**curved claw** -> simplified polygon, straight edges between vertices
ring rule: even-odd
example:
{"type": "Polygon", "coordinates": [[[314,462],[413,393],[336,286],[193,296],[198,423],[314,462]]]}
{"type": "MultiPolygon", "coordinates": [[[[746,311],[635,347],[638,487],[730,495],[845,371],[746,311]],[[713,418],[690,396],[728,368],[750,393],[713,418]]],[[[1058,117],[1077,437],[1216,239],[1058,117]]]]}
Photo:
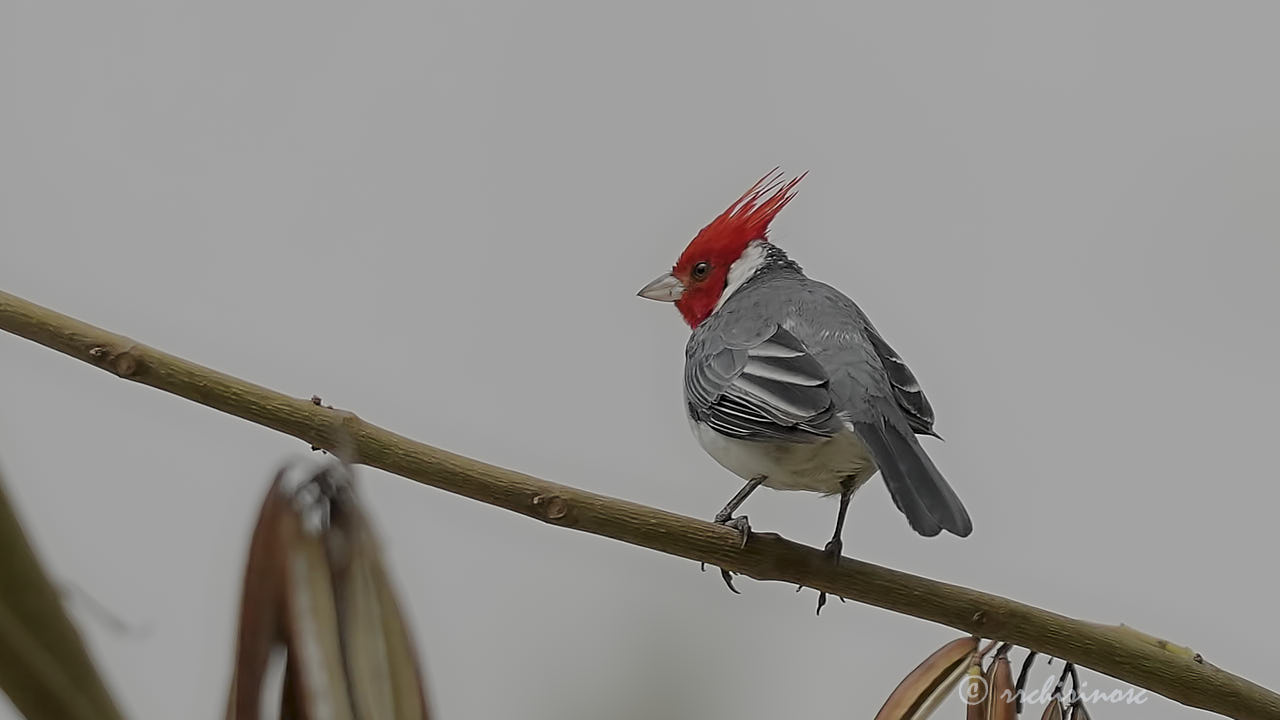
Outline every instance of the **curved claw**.
{"type": "Polygon", "coordinates": [[[729,571],[721,569],[721,574],[724,581],[728,588],[735,594],[741,594],[734,585],[732,580],[733,574],[729,571]]]}
{"type": "MultiPolygon", "coordinates": [[[[816,614],[820,615],[822,609],[826,603],[828,594],[819,590],[818,604],[817,605],[816,614]]],[[[848,601],[842,596],[838,595],[836,596],[842,604],[848,601]]]]}
{"type": "MultiPolygon", "coordinates": [[[[749,522],[747,516],[743,515],[742,516],[732,517],[717,516],[714,521],[718,524],[737,530],[741,537],[740,548],[745,548],[746,544],[751,532],[749,522]]],[[[734,585],[732,579],[733,573],[725,569],[721,569],[721,575],[727,587],[735,594],[741,594],[734,585]]],[[[701,567],[705,572],[705,563],[701,563],[701,567]]]]}
{"type": "MultiPolygon", "coordinates": [[[[839,537],[835,537],[824,546],[824,553],[830,558],[834,565],[839,566],[842,555],[843,543],[839,537]]],[[[820,591],[819,592],[816,614],[820,615],[822,609],[826,603],[827,597],[827,593],[820,591]]],[[[837,596],[842,603],[847,602],[843,596],[837,596]]]]}

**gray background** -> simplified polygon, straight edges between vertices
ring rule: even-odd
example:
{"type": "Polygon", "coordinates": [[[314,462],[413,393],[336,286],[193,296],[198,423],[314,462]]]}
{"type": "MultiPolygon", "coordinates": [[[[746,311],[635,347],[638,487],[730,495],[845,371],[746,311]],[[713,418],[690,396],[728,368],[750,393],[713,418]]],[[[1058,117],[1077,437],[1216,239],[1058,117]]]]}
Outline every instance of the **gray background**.
{"type": "MultiPolygon", "coordinates": [[[[0,6],[0,287],[177,354],[302,397],[313,394],[415,438],[561,482],[709,518],[738,485],[696,447],[681,412],[679,382],[686,329],[673,309],[633,297],[639,286],[668,268],[692,234],[770,167],[812,171],[773,235],[808,271],[857,299],[924,381],[948,442],[928,446],[971,510],[977,528],[969,540],[916,538],[876,481],[855,499],[845,545],[851,555],[1101,621],[1123,621],[1192,646],[1226,668],[1276,687],[1275,437],[1280,189],[1279,5],[1265,2],[879,3],[386,3],[8,3],[0,6]]],[[[743,580],[741,598],[687,561],[551,527],[370,470],[363,476],[424,652],[441,718],[869,718],[905,672],[956,632],[865,606],[837,603],[815,619],[812,593],[743,580]]],[[[246,534],[272,468],[307,448],[256,426],[112,377],[24,341],[0,335],[0,464],[48,565],[137,628],[121,635],[76,601],[75,612],[122,703],[135,718],[220,718],[246,534]]],[[[746,506],[756,527],[817,545],[826,540],[836,505],[812,496],[761,492],[746,506]]],[[[1139,708],[1094,708],[1100,718],[1193,718],[1199,713],[1156,699],[1139,708]]],[[[1117,681],[1087,673],[1090,688],[1113,689],[1117,681]]]]}

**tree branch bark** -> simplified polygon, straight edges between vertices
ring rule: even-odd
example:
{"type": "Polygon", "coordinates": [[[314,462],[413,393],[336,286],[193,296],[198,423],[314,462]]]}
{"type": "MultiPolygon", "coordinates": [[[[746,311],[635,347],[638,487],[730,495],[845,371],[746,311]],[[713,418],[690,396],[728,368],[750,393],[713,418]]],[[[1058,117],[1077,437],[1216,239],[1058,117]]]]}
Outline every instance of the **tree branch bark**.
{"type": "Polygon", "coordinates": [[[720,567],[758,579],[793,583],[955,628],[965,632],[1012,643],[1089,668],[1182,703],[1243,720],[1280,719],[1280,695],[1208,663],[1191,651],[1129,628],[1079,620],[1001,597],[846,558],[835,568],[822,552],[770,533],[755,534],[745,548],[740,548],[736,531],[712,523],[538,479],[429,446],[363,421],[357,415],[270,390],[138,343],[0,291],[0,328],[91,364],[126,379],[154,387],[301,439],[319,448],[340,451],[360,463],[556,525],[595,534],[720,567]]]}

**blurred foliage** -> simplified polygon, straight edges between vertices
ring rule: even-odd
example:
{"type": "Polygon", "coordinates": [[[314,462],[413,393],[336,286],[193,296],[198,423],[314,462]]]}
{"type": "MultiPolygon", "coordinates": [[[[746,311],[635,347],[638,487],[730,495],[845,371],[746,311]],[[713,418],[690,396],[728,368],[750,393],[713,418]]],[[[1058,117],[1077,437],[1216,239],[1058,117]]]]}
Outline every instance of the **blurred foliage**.
{"type": "MultiPolygon", "coordinates": [[[[429,713],[419,660],[390,579],[372,523],[358,501],[347,466],[334,465],[315,472],[291,490],[286,488],[286,470],[280,471],[268,489],[253,532],[246,564],[235,655],[226,716],[230,720],[256,720],[262,716],[264,681],[271,675],[272,657],[283,655],[283,683],[278,714],[272,709],[267,716],[293,720],[342,719],[428,720],[429,713]]],[[[0,686],[22,715],[33,720],[122,720],[118,711],[26,538],[0,483],[0,686]]]]}
{"type": "Polygon", "coordinates": [[[5,494],[4,479],[0,477],[0,688],[24,716],[33,720],[116,720],[122,717],[94,666],[78,632],[65,613],[57,591],[46,576],[5,494]]]}
{"type": "Polygon", "coordinates": [[[358,502],[348,468],[337,465],[318,471],[292,491],[286,488],[285,471],[279,472],[266,494],[250,544],[242,597],[236,658],[227,710],[227,720],[257,720],[261,715],[263,685],[274,652],[285,651],[284,678],[280,717],[301,720],[359,718],[398,720],[426,720],[429,715],[417,656],[388,574],[370,521],[358,502]]]}

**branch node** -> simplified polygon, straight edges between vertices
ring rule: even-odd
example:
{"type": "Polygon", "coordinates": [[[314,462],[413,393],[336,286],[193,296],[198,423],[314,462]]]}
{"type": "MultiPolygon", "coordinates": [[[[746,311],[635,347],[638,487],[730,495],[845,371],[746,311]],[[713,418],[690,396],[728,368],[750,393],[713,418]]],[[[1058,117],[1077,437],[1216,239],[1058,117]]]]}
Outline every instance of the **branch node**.
{"type": "Polygon", "coordinates": [[[569,506],[566,500],[560,496],[539,494],[533,497],[531,503],[539,517],[548,522],[559,524],[568,515],[569,506]]]}
{"type": "Polygon", "coordinates": [[[120,377],[128,379],[137,374],[142,366],[141,358],[135,353],[132,346],[122,350],[114,351],[106,345],[96,345],[88,350],[89,362],[120,377]]]}
{"type": "Polygon", "coordinates": [[[130,352],[126,350],[115,357],[112,363],[114,372],[122,378],[127,378],[133,376],[138,370],[140,366],[140,362],[136,356],[130,352]]]}

